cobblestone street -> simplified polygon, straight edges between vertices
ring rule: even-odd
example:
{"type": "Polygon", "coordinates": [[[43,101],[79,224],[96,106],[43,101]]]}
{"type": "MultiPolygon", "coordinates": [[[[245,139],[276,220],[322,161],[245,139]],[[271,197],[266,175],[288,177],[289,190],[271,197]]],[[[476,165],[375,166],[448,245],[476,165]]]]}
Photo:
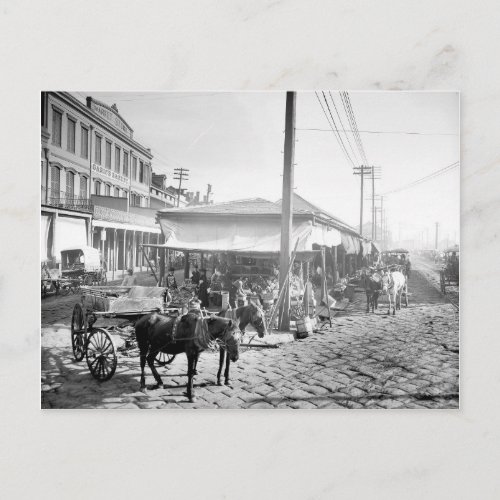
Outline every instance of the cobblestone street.
{"type": "MultiPolygon", "coordinates": [[[[372,408],[459,408],[459,339],[458,310],[443,297],[421,272],[415,270],[409,280],[410,304],[393,316],[387,316],[387,303],[381,299],[378,312],[366,314],[365,293],[358,292],[344,312],[333,318],[333,324],[308,338],[281,345],[277,348],[243,348],[238,362],[231,365],[231,387],[215,385],[218,362],[218,352],[205,352],[201,354],[195,385],[197,402],[190,404],[184,394],[187,364],[185,356],[180,354],[169,367],[160,369],[166,388],[139,392],[139,357],[119,354],[117,371],[110,381],[99,383],[91,377],[85,361],[75,362],[72,356],[69,327],[72,308],[79,296],[48,299],[42,305],[42,408],[372,408]]],[[[147,384],[155,383],[147,368],[147,384]]]]}

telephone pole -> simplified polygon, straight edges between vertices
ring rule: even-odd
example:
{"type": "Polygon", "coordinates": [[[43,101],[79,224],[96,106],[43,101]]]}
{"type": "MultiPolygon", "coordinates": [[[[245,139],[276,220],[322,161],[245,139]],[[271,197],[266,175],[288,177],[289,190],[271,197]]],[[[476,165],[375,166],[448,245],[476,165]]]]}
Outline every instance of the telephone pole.
{"type": "Polygon", "coordinates": [[[189,178],[189,169],[181,168],[178,168],[174,169],[174,180],[179,180],[178,194],[177,201],[177,207],[181,206],[180,205],[180,200],[182,181],[184,180],[188,180],[189,178]]]}
{"type": "Polygon", "coordinates": [[[373,167],[362,165],[359,167],[354,167],[354,175],[361,175],[360,202],[360,232],[361,237],[363,234],[363,210],[364,188],[364,176],[372,173],[373,167]]]}
{"type": "Polygon", "coordinates": [[[289,314],[290,306],[289,281],[288,271],[290,260],[290,241],[292,230],[293,204],[292,189],[294,181],[294,158],[295,136],[295,124],[296,92],[286,92],[285,132],[284,159],[282,198],[281,231],[279,283],[280,291],[284,288],[284,296],[280,307],[279,316],[279,331],[288,331],[290,326],[290,318],[289,314]]]}

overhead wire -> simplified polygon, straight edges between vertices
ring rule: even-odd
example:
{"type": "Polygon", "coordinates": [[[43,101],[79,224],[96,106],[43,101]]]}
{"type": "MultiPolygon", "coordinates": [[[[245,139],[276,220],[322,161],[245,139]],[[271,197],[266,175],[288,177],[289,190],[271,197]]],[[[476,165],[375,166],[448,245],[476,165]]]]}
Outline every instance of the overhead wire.
{"type": "Polygon", "coordinates": [[[459,162],[457,161],[440,169],[429,174],[421,178],[415,180],[405,185],[395,189],[386,192],[381,196],[384,196],[405,190],[415,186],[419,184],[435,178],[456,168],[459,167],[459,162]]]}
{"type": "Polygon", "coordinates": [[[330,127],[348,162],[355,168],[355,164],[349,154],[338,132],[336,124],[334,119],[323,92],[323,96],[326,104],[329,110],[330,118],[329,118],[326,110],[317,92],[314,92],[320,105],[327,120],[330,127]]]}

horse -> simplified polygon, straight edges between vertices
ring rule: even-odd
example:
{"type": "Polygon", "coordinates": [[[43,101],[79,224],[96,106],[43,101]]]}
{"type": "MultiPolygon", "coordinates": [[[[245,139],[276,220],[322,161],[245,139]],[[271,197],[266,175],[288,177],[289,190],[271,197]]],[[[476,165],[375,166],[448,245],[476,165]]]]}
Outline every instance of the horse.
{"type": "Polygon", "coordinates": [[[378,273],[374,273],[370,275],[366,273],[362,275],[361,283],[365,290],[367,301],[366,312],[368,313],[370,310],[370,305],[371,307],[372,313],[374,313],[374,309],[378,309],[378,302],[379,296],[382,290],[382,278],[378,273]]]}
{"type": "MultiPolygon", "coordinates": [[[[251,301],[247,306],[243,306],[235,309],[229,309],[220,311],[217,315],[224,317],[229,318],[238,323],[242,335],[244,335],[246,326],[250,324],[256,329],[259,337],[260,338],[267,334],[267,331],[264,319],[265,315],[261,308],[256,305],[251,301]]],[[[221,385],[221,375],[226,355],[225,348],[220,347],[219,368],[217,375],[217,385],[221,385]]],[[[226,364],[224,374],[224,385],[229,385],[230,357],[228,356],[226,360],[226,364]]]]}
{"type": "Polygon", "coordinates": [[[163,382],[154,364],[155,358],[159,352],[173,354],[186,353],[188,365],[188,380],[186,394],[190,402],[194,402],[193,379],[196,373],[196,366],[200,353],[211,346],[215,340],[228,352],[228,358],[235,363],[239,358],[239,347],[241,336],[234,321],[216,316],[202,318],[199,314],[189,313],[178,319],[154,313],[141,317],[136,323],[135,332],[140,354],[141,373],[140,386],[141,390],[145,390],[145,364],[147,363],[157,383],[154,388],[163,388],[163,382]]]}
{"type": "Polygon", "coordinates": [[[383,293],[387,294],[388,298],[389,304],[388,314],[390,314],[391,306],[392,304],[393,311],[393,315],[395,315],[396,308],[401,310],[401,299],[403,291],[407,291],[407,285],[405,276],[399,271],[395,271],[393,272],[388,272],[382,276],[382,289],[383,293]],[[398,303],[398,298],[399,300],[399,306],[398,303]]]}

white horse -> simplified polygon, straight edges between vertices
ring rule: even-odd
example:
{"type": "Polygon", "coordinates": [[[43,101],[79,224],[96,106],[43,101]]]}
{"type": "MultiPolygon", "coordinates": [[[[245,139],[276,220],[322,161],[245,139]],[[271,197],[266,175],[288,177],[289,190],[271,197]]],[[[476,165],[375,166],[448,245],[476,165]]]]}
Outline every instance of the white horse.
{"type": "Polygon", "coordinates": [[[393,311],[393,315],[395,315],[396,308],[401,310],[401,299],[403,291],[406,291],[406,287],[407,285],[405,276],[399,271],[386,273],[382,278],[382,289],[383,293],[387,294],[389,302],[388,314],[390,314],[391,306],[392,304],[393,311]],[[399,306],[398,303],[398,298],[399,300],[399,306]]]}

